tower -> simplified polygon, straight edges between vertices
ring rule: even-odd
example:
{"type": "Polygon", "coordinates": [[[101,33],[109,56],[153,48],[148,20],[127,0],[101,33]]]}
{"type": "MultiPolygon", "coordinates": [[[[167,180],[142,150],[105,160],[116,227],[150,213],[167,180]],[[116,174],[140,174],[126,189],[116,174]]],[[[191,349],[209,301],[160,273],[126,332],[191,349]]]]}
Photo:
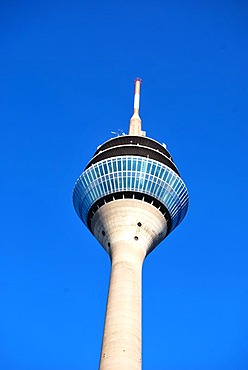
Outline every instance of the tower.
{"type": "Polygon", "coordinates": [[[128,134],[119,136],[108,140],[99,147],[74,186],[73,199],[75,209],[79,217],[97,239],[109,255],[111,260],[111,274],[100,362],[100,370],[141,370],[141,292],[142,266],[145,258],[166,236],[176,228],[183,219],[187,211],[188,205],[188,194],[187,189],[165,145],[147,137],[145,132],[141,128],[141,121],[139,113],[140,89],[141,79],[135,79],[134,112],[130,122],[128,134]]]}

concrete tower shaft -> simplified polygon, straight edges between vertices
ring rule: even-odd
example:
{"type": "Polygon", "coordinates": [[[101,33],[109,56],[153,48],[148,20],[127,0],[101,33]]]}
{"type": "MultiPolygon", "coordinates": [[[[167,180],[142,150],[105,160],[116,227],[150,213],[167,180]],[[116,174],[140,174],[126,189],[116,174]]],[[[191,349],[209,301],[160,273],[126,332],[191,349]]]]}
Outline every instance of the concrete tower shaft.
{"type": "Polygon", "coordinates": [[[165,219],[161,212],[150,204],[136,199],[119,199],[114,202],[110,202],[102,206],[94,215],[92,221],[92,231],[94,235],[103,246],[108,242],[109,243],[112,266],[106,314],[100,366],[100,370],[124,370],[128,369],[133,370],[140,370],[141,366],[141,303],[142,267],[144,259],[149,250],[153,248],[163,240],[166,235],[167,229],[167,224],[165,219]]]}

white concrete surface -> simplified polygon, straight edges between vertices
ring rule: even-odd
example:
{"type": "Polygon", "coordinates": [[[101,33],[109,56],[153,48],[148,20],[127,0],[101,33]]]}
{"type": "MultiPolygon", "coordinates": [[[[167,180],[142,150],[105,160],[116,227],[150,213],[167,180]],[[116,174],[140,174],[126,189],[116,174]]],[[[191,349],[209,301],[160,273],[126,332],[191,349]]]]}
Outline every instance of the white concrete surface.
{"type": "Polygon", "coordinates": [[[165,219],[161,213],[152,205],[140,200],[132,199],[114,200],[104,205],[97,211],[92,220],[92,229],[93,233],[106,250],[111,255],[112,266],[107,306],[100,364],[100,370],[140,370],[142,361],[141,314],[142,268],[143,263],[148,251],[162,241],[166,235],[167,229],[167,224],[165,219]]]}

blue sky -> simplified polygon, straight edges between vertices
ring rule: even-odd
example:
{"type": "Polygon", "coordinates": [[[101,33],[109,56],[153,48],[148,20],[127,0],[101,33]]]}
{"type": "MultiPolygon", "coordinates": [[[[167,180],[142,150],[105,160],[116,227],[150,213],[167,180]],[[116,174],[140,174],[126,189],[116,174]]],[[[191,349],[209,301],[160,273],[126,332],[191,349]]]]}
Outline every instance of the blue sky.
{"type": "Polygon", "coordinates": [[[1,176],[0,291],[0,370],[92,370],[98,368],[110,268],[109,257],[77,217],[72,205],[72,190],[76,180],[93,154],[97,146],[112,137],[111,131],[127,130],[133,103],[133,78],[142,76],[141,115],[148,136],[166,143],[188,187],[191,207],[184,221],[145,261],[143,276],[143,370],[244,370],[248,368],[247,344],[248,340],[248,294],[246,233],[247,229],[247,112],[248,88],[247,3],[241,0],[165,1],[54,1],[3,1],[0,5],[0,70],[1,176]]]}

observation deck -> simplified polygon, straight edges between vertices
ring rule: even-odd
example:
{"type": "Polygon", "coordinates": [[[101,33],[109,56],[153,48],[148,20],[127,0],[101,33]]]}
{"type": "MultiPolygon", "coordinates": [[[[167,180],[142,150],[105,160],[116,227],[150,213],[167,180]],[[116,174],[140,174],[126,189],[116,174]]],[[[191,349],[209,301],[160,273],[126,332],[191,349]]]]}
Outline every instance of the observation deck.
{"type": "Polygon", "coordinates": [[[136,99],[134,105],[134,113],[130,121],[129,134],[116,137],[109,140],[99,146],[75,185],[73,193],[73,201],[75,209],[79,217],[92,232],[91,222],[94,215],[101,206],[107,203],[120,199],[137,199],[151,204],[161,212],[167,221],[167,235],[182,221],[187,211],[189,201],[187,189],[173,160],[171,155],[165,146],[154,140],[145,136],[145,133],[141,129],[141,121],[139,115],[139,97],[135,93],[136,99]]]}
{"type": "Polygon", "coordinates": [[[151,139],[126,135],[105,142],[96,152],[77,181],[74,188],[73,197],[74,206],[79,217],[90,230],[91,228],[91,220],[94,214],[103,204],[122,198],[128,198],[139,199],[152,204],[162,212],[168,223],[168,233],[172,231],[182,220],[187,212],[188,204],[188,192],[169,153],[162,145],[151,139]]]}

